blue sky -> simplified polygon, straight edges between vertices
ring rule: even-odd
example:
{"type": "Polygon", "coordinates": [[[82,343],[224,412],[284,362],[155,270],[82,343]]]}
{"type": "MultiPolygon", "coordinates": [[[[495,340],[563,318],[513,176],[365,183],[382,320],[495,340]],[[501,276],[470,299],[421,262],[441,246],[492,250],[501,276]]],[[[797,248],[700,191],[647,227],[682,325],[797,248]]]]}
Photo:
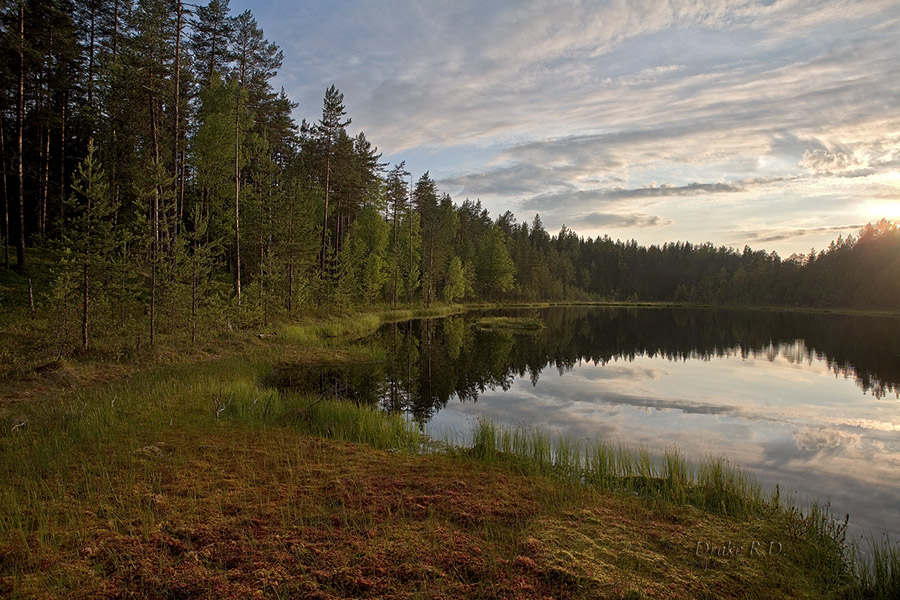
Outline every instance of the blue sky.
{"type": "Polygon", "coordinates": [[[538,213],[552,234],[564,224],[582,235],[603,235],[647,244],[681,240],[774,250],[783,256],[826,246],[830,241],[884,216],[900,222],[900,3],[895,0],[699,0],[695,1],[409,0],[303,2],[231,0],[232,15],[250,8],[268,38],[284,49],[284,66],[275,80],[299,106],[295,118],[318,119],[325,88],[334,83],[344,94],[353,133],[362,130],[392,164],[404,160],[416,178],[427,170],[456,201],[479,198],[494,217],[510,209],[522,223],[538,213]]]}

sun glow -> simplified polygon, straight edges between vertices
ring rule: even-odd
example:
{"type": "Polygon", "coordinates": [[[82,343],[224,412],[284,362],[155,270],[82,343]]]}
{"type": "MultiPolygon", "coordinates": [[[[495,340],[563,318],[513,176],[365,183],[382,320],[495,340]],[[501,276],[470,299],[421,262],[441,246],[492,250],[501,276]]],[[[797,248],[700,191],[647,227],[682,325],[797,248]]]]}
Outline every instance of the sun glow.
{"type": "Polygon", "coordinates": [[[865,216],[868,218],[873,218],[878,219],[885,218],[896,221],[896,220],[900,219],[900,201],[872,203],[866,205],[865,210],[865,216]]]}

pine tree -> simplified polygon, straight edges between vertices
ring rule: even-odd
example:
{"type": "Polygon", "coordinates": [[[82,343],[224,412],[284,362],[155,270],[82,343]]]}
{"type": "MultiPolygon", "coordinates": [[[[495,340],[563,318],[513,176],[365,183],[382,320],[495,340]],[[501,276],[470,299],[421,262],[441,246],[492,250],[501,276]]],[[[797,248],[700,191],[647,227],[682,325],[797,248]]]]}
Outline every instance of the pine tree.
{"type": "Polygon", "coordinates": [[[318,148],[325,157],[323,169],[324,210],[322,220],[320,262],[320,277],[326,278],[326,261],[329,254],[328,232],[329,198],[331,187],[332,163],[335,147],[342,135],[346,136],[345,127],[351,123],[351,119],[343,120],[346,113],[343,101],[343,96],[333,84],[326,90],[323,102],[322,116],[314,131],[314,140],[318,148]]]}
{"type": "Polygon", "coordinates": [[[68,224],[64,234],[64,244],[72,253],[75,258],[73,265],[81,274],[82,314],[81,318],[82,348],[86,350],[90,342],[92,314],[91,305],[93,293],[92,284],[99,273],[104,272],[118,244],[110,217],[118,207],[112,203],[107,181],[100,164],[96,157],[93,140],[90,140],[86,157],[78,169],[72,184],[73,193],[68,202],[69,212],[68,224]]]}
{"type": "Polygon", "coordinates": [[[189,42],[201,87],[208,87],[216,73],[223,77],[226,73],[229,65],[233,59],[232,48],[235,22],[233,18],[229,17],[229,0],[211,0],[207,6],[200,6],[196,8],[189,42]]]}
{"type": "Polygon", "coordinates": [[[386,181],[386,187],[387,209],[392,229],[390,264],[391,272],[391,300],[392,306],[396,307],[398,300],[398,294],[400,278],[400,257],[403,251],[399,241],[400,222],[408,204],[408,187],[405,179],[411,175],[405,168],[405,161],[401,161],[389,172],[386,181]]]}

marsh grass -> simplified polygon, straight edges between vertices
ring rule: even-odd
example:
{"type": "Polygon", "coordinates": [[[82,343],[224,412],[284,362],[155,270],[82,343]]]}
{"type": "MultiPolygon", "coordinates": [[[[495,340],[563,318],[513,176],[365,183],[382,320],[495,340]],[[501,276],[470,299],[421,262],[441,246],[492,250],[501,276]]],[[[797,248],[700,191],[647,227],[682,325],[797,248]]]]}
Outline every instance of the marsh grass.
{"type": "Polygon", "coordinates": [[[382,324],[420,318],[437,318],[463,312],[465,307],[458,305],[438,305],[427,308],[423,307],[403,309],[384,309],[361,313],[349,313],[313,314],[302,320],[281,326],[278,331],[286,342],[305,345],[343,346],[350,340],[355,340],[372,335],[382,324]]]}
{"type": "Polygon", "coordinates": [[[466,451],[473,457],[489,462],[503,461],[523,473],[548,474],[560,479],[605,491],[626,492],[665,502],[692,505],[714,513],[742,518],[759,512],[772,503],[752,476],[729,464],[725,457],[710,457],[693,467],[675,447],[667,449],[660,455],[654,455],[645,447],[634,448],[601,440],[578,440],[563,436],[551,436],[537,429],[529,428],[508,428],[496,425],[491,420],[480,420],[474,429],[472,448],[466,451]]]}
{"type": "Polygon", "coordinates": [[[398,413],[387,413],[376,407],[361,405],[349,402],[312,396],[294,396],[291,405],[301,404],[303,405],[286,413],[282,418],[294,424],[307,434],[343,441],[368,444],[378,449],[417,453],[426,441],[416,423],[408,420],[398,413]]]}
{"type": "Polygon", "coordinates": [[[535,331],[542,329],[544,326],[543,322],[537,317],[505,317],[500,316],[496,317],[483,317],[478,319],[475,324],[477,328],[486,329],[507,329],[512,330],[535,331]]]}
{"type": "Polygon", "coordinates": [[[900,598],[900,545],[892,541],[885,535],[882,539],[868,538],[868,553],[858,552],[854,565],[855,576],[860,588],[864,593],[862,597],[883,600],[900,598]]]}
{"type": "Polygon", "coordinates": [[[484,418],[475,426],[471,448],[460,450],[464,454],[487,463],[504,464],[518,473],[544,475],[574,485],[586,486],[599,491],[638,496],[657,504],[668,506],[690,505],[711,513],[739,520],[763,519],[776,524],[794,540],[802,541],[795,559],[807,570],[816,574],[828,588],[841,590],[843,596],[855,598],[900,598],[900,546],[886,538],[878,542],[870,539],[867,553],[846,539],[849,516],[837,519],[828,506],[812,501],[804,508],[792,498],[784,500],[780,488],[765,491],[752,475],[729,463],[727,458],[710,456],[697,463],[689,462],[674,446],[654,455],[645,447],[634,448],[601,440],[577,440],[561,436],[552,437],[537,429],[501,427],[484,418]]]}

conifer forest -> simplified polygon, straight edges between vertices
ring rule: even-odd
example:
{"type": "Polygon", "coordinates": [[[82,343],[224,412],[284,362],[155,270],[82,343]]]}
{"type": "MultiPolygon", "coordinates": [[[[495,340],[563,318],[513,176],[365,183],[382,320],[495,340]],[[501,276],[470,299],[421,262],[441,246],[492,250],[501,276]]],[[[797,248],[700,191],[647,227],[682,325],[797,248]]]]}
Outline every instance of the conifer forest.
{"type": "Polygon", "coordinates": [[[342,92],[333,85],[324,91],[320,112],[296,123],[297,104],[271,83],[285,60],[279,47],[268,41],[250,11],[232,15],[227,0],[197,6],[176,0],[8,0],[2,3],[0,138],[2,145],[3,265],[29,280],[29,297],[1,298],[3,310],[45,309],[51,317],[46,329],[62,350],[89,346],[96,331],[136,331],[150,344],[162,332],[181,330],[199,336],[210,327],[258,326],[317,307],[388,306],[487,301],[658,301],[697,304],[896,309],[900,291],[900,230],[885,219],[825,248],[787,257],[761,251],[679,241],[646,247],[632,240],[582,236],[566,228],[548,233],[538,215],[489,214],[477,199],[449,197],[428,173],[409,173],[404,162],[385,164],[374,140],[353,129],[342,92]],[[33,274],[33,259],[52,265],[44,277],[33,274]]]}

